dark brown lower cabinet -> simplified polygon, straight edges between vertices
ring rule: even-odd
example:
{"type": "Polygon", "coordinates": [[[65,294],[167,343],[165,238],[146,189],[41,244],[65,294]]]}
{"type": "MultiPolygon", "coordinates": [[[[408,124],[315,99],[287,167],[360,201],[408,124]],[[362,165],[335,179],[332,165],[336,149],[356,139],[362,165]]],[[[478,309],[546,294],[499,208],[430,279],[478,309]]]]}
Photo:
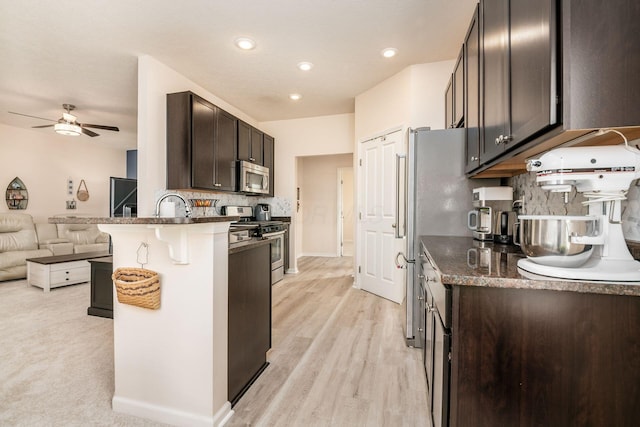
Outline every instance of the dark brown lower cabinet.
{"type": "Polygon", "coordinates": [[[453,306],[450,426],[636,426],[640,417],[640,297],[537,290],[505,289],[465,286],[453,286],[453,306]]]}
{"type": "Polygon", "coordinates": [[[113,289],[114,287],[112,279],[113,268],[112,257],[108,257],[89,259],[91,271],[91,281],[90,306],[87,310],[87,314],[90,315],[108,318],[113,318],[113,289]]]}
{"type": "Polygon", "coordinates": [[[228,262],[228,398],[233,407],[267,366],[266,353],[271,348],[271,272],[270,243],[238,251],[230,251],[228,262]]]}

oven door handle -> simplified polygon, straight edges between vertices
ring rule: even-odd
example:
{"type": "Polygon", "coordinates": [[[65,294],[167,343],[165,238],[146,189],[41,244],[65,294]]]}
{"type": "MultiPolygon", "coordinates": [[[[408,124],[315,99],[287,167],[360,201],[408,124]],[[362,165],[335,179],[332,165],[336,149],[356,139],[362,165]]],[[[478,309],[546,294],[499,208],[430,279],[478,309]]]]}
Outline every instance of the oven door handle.
{"type": "Polygon", "coordinates": [[[272,239],[285,234],[285,231],[277,231],[279,232],[266,233],[262,235],[263,239],[272,239]]]}

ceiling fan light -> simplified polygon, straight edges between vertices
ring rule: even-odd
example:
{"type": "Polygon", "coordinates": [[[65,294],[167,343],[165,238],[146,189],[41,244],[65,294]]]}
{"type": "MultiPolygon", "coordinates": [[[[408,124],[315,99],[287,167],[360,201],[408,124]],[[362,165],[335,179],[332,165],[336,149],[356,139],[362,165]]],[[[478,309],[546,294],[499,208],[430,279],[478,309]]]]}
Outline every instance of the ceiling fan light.
{"type": "Polygon", "coordinates": [[[81,127],[79,125],[66,123],[58,123],[54,125],[54,130],[59,134],[69,136],[77,136],[81,135],[82,131],[81,127]]]}

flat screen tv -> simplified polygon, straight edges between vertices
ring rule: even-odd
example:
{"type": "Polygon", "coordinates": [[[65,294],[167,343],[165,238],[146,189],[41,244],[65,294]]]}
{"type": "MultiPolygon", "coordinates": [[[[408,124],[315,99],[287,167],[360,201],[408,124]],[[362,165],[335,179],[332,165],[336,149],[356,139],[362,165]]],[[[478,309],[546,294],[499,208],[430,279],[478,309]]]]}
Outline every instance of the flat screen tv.
{"type": "Polygon", "coordinates": [[[110,177],[110,217],[121,217],[126,216],[137,217],[137,179],[110,177]]]}

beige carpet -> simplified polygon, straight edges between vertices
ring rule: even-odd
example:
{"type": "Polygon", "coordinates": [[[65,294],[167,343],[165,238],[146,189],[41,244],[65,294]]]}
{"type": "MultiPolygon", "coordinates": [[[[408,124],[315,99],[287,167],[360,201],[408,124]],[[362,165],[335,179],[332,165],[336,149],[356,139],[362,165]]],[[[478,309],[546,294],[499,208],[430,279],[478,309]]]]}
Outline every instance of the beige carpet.
{"type": "Polygon", "coordinates": [[[90,300],[90,284],[83,284],[54,289],[48,293],[39,288],[28,286],[25,280],[0,282],[0,426],[156,426],[160,425],[142,419],[113,412],[111,408],[111,399],[114,391],[113,374],[113,333],[112,320],[86,315],[90,300]]]}

